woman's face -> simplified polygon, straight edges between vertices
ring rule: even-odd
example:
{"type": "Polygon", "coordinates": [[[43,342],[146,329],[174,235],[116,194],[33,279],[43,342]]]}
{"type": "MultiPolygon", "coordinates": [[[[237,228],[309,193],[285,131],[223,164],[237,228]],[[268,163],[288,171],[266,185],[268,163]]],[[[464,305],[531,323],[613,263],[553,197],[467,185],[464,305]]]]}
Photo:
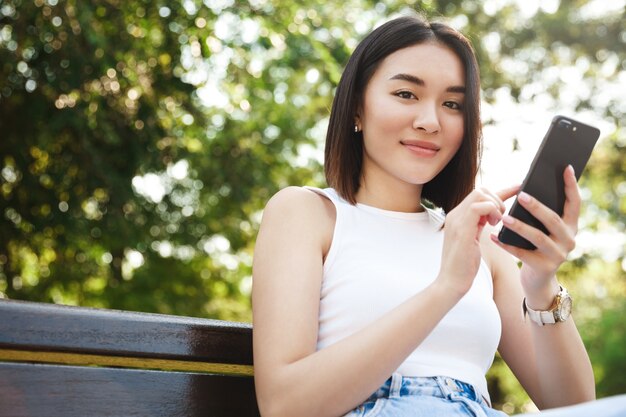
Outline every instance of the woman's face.
{"type": "Polygon", "coordinates": [[[449,162],[460,147],[463,138],[464,124],[463,110],[465,85],[463,66],[458,56],[450,49],[438,43],[428,42],[404,48],[393,53],[383,60],[368,83],[356,122],[362,130],[364,143],[363,176],[365,186],[373,181],[392,187],[401,184],[422,185],[433,179],[449,162]]]}

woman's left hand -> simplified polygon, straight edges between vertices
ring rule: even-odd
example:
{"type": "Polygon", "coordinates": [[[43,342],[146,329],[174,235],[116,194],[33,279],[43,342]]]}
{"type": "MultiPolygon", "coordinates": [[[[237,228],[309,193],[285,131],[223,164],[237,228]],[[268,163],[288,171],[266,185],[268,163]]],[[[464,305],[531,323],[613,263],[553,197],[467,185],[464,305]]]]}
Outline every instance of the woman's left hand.
{"type": "Polygon", "coordinates": [[[566,260],[568,255],[575,247],[575,238],[578,228],[578,219],[580,211],[581,199],[573,167],[569,166],[565,169],[563,176],[565,185],[565,203],[562,217],[528,194],[522,192],[518,197],[518,203],[540,221],[548,229],[548,234],[508,215],[503,217],[503,223],[508,228],[526,239],[536,246],[536,250],[527,250],[501,243],[495,235],[491,236],[492,240],[501,247],[522,261],[523,265],[521,271],[521,283],[528,298],[536,298],[532,295],[542,298],[542,294],[552,293],[554,297],[553,289],[556,285],[556,272],[562,263],[566,260]]]}

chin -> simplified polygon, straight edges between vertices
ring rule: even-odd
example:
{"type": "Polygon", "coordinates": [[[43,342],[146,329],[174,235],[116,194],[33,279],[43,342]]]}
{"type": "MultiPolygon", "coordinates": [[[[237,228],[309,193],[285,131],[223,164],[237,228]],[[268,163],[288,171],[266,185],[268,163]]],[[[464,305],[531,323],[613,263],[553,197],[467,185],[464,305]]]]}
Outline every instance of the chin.
{"type": "Polygon", "coordinates": [[[404,181],[412,185],[424,185],[429,182],[436,177],[436,174],[430,175],[426,175],[425,176],[423,172],[419,173],[414,174],[416,175],[404,176],[404,181]]]}

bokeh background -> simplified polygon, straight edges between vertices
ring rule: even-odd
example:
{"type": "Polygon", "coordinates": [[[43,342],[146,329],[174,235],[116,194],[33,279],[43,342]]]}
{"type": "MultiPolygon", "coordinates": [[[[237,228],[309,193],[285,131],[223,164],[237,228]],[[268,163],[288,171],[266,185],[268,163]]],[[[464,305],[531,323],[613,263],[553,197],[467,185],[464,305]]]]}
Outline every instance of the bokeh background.
{"type": "MultiPolygon", "coordinates": [[[[626,112],[626,2],[622,0],[462,0],[396,1],[345,0],[296,2],[288,0],[0,0],[0,298],[6,298],[244,321],[251,321],[250,295],[253,248],[265,201],[286,185],[324,185],[322,162],[323,144],[333,92],[349,55],[363,35],[390,17],[415,11],[448,22],[468,35],[476,48],[482,72],[485,146],[481,184],[495,188],[521,181],[553,114],[564,114],[598,126],[603,133],[581,182],[585,202],[577,248],[558,276],[576,297],[575,317],[592,358],[599,397],[626,392],[626,272],[625,244],[626,200],[624,116],[626,112]]],[[[498,357],[488,377],[495,406],[510,413],[534,407],[498,357]]]]}

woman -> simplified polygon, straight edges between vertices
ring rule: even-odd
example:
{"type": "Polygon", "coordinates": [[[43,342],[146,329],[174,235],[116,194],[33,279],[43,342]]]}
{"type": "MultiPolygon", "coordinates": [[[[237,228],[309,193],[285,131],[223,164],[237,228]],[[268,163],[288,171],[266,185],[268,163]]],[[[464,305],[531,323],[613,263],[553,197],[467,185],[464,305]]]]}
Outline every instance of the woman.
{"type": "Polygon", "coordinates": [[[330,189],[290,187],[280,191],[267,203],[255,250],[253,297],[255,378],[259,406],[263,416],[370,416],[505,415],[490,407],[485,375],[497,349],[539,408],[550,408],[594,399],[594,377],[589,360],[572,318],[543,326],[521,316],[523,302],[534,318],[552,314],[554,301],[562,311],[569,297],[556,280],[555,272],[573,248],[581,200],[572,168],[563,173],[567,200],[562,218],[525,193],[519,196],[520,203],[548,227],[549,235],[504,215],[504,201],[518,193],[518,186],[497,192],[473,188],[480,154],[479,79],[475,55],[468,41],[453,28],[413,17],[403,17],[383,24],[361,42],[351,57],[336,91],[327,134],[325,170],[330,189]],[[489,229],[501,222],[537,246],[535,252],[501,244],[489,229]],[[445,217],[421,204],[426,201],[445,210],[445,217]],[[512,255],[522,260],[521,270],[512,255]]]}

